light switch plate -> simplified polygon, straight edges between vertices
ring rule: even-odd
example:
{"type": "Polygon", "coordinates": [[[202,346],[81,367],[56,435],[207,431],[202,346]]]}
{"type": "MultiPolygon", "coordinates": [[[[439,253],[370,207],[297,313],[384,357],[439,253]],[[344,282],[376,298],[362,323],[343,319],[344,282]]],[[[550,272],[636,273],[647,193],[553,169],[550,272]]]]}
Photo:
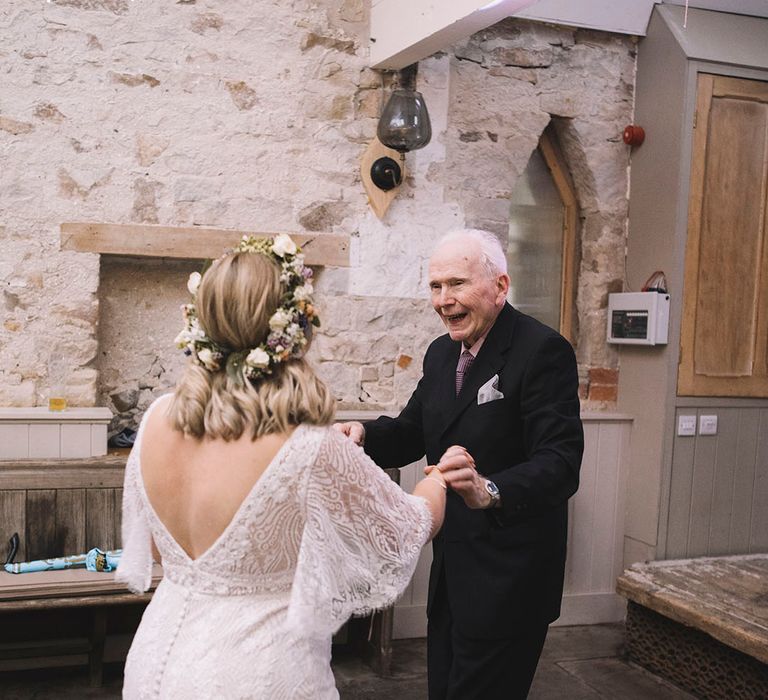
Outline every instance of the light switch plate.
{"type": "Polygon", "coordinates": [[[677,436],[696,436],[696,415],[679,415],[678,417],[677,436]]]}
{"type": "Polygon", "coordinates": [[[713,435],[717,434],[718,416],[716,415],[699,415],[699,435],[713,435]]]}

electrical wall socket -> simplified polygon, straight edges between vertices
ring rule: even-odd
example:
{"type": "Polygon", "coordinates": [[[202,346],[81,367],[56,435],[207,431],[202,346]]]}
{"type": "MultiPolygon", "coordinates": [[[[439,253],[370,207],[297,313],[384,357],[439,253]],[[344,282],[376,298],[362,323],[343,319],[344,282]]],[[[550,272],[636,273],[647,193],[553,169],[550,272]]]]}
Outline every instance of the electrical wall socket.
{"type": "Polygon", "coordinates": [[[696,415],[679,415],[678,417],[677,436],[696,436],[696,415]]]}
{"type": "Polygon", "coordinates": [[[716,415],[699,415],[699,435],[713,435],[717,434],[718,416],[716,415]]]}

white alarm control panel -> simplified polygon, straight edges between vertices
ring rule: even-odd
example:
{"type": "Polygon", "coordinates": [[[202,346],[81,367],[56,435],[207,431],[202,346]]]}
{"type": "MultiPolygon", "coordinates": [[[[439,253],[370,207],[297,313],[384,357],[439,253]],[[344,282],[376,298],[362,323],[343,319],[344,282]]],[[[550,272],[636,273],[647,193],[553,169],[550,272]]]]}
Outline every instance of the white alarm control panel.
{"type": "Polygon", "coordinates": [[[652,291],[632,293],[609,293],[607,328],[607,339],[609,343],[619,344],[650,345],[666,344],[668,340],[670,294],[652,291]]]}

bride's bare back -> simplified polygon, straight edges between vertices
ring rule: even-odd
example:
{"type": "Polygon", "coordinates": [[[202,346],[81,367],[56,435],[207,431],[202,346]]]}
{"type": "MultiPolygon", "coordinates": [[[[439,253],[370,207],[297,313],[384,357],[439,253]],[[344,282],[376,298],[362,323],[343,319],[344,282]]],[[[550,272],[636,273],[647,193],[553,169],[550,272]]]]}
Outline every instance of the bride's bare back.
{"type": "Polygon", "coordinates": [[[160,407],[150,415],[144,430],[140,456],[142,479],[150,504],[170,534],[192,559],[196,559],[212,546],[230,523],[244,500],[289,436],[285,434],[271,434],[253,441],[246,435],[235,441],[227,442],[221,439],[193,439],[172,428],[164,410],[160,407]]]}

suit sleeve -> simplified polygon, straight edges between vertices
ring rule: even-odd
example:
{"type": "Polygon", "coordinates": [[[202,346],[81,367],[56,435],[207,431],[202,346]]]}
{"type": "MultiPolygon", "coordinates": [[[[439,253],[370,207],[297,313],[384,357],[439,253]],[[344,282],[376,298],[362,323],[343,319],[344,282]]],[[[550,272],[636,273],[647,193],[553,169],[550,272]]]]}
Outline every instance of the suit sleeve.
{"type": "Polygon", "coordinates": [[[422,420],[426,369],[432,345],[425,355],[423,365],[423,375],[405,407],[396,418],[383,416],[365,424],[365,437],[364,450],[381,468],[402,467],[417,461],[425,455],[425,445],[422,420]]]}
{"type": "Polygon", "coordinates": [[[537,352],[532,355],[524,371],[521,395],[522,436],[527,460],[494,474],[493,480],[500,489],[503,512],[512,515],[538,508],[555,506],[567,500],[578,488],[580,467],[584,444],[578,395],[578,374],[574,352],[569,342],[557,334],[546,338],[537,352]]]}

